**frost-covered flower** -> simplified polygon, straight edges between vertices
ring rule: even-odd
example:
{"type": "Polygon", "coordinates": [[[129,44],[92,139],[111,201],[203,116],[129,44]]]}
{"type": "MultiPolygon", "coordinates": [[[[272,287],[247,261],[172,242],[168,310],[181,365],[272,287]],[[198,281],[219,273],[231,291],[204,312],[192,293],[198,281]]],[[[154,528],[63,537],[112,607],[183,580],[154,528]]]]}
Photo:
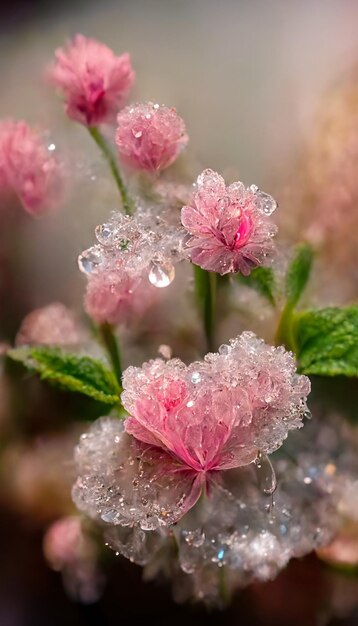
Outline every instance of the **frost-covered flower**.
{"type": "Polygon", "coordinates": [[[33,215],[40,214],[53,207],[58,203],[62,196],[63,178],[61,165],[44,143],[42,136],[23,121],[4,120],[0,122],[0,192],[7,193],[12,192],[16,194],[27,212],[33,215]]]}
{"type": "Polygon", "coordinates": [[[138,209],[136,216],[125,216],[119,212],[114,212],[110,220],[96,228],[97,244],[82,252],[78,260],[80,270],[87,276],[88,282],[85,300],[85,307],[89,315],[99,323],[106,322],[114,324],[130,321],[134,317],[142,315],[157,298],[155,287],[163,288],[169,286],[175,276],[175,264],[184,258],[184,250],[183,246],[184,234],[179,223],[173,223],[156,207],[155,215],[152,209],[138,209]]]}
{"type": "Polygon", "coordinates": [[[247,276],[255,266],[267,264],[273,251],[272,239],[276,232],[276,227],[269,218],[277,206],[275,200],[267,194],[262,192],[253,184],[247,189],[242,182],[236,182],[226,187],[223,177],[208,168],[197,178],[197,189],[191,204],[182,208],[182,224],[191,236],[187,242],[190,258],[192,262],[206,270],[217,272],[222,275],[232,272],[240,272],[247,276]]]}
{"type": "Polygon", "coordinates": [[[98,323],[120,324],[131,320],[135,317],[141,315],[148,309],[155,299],[155,290],[148,282],[139,277],[134,277],[127,273],[123,265],[115,270],[104,271],[93,275],[88,281],[84,304],[86,311],[90,317],[98,323]]]}
{"type": "Polygon", "coordinates": [[[259,458],[265,463],[264,456],[276,450],[282,443],[290,429],[300,428],[306,408],[306,399],[310,386],[307,377],[297,375],[294,360],[282,347],[276,348],[268,346],[251,333],[243,333],[240,337],[221,347],[218,354],[208,354],[204,361],[185,366],[178,358],[166,362],[160,359],[146,363],[140,368],[130,367],[124,372],[122,402],[129,415],[124,424],[125,433],[119,426],[114,438],[110,420],[96,436],[85,435],[76,453],[80,475],[73,492],[77,506],[92,516],[123,525],[137,524],[147,530],[173,524],[185,514],[197,501],[203,489],[210,495],[212,484],[219,480],[222,471],[247,465],[259,458]],[[106,442],[106,428],[110,434],[106,442]]]}
{"type": "Polygon", "coordinates": [[[64,305],[60,303],[53,303],[45,307],[32,311],[25,317],[17,334],[15,342],[17,346],[34,344],[37,345],[64,345],[62,346],[78,344],[84,336],[84,332],[80,325],[71,311],[64,305]]]}
{"type": "MultiPolygon", "coordinates": [[[[93,279],[97,275],[102,274],[103,289],[108,291],[110,283],[117,285],[111,288],[112,295],[116,291],[125,291],[129,294],[134,294],[136,285],[143,277],[156,287],[162,288],[168,286],[173,280],[175,276],[175,264],[185,258],[184,247],[184,233],[177,218],[170,215],[156,206],[154,211],[153,207],[147,208],[139,208],[134,216],[125,216],[119,212],[114,212],[109,221],[96,227],[96,235],[98,243],[80,254],[78,261],[80,270],[87,275],[97,291],[101,281],[93,279]]],[[[148,293],[143,284],[143,295],[148,293]]]]}
{"type": "Polygon", "coordinates": [[[48,79],[64,94],[66,112],[69,117],[87,126],[92,126],[113,121],[119,109],[123,104],[134,81],[134,72],[132,68],[129,54],[125,53],[118,57],[105,45],[93,39],[77,34],[65,49],[60,48],[55,52],[56,60],[48,72],[48,79]]]}
{"type": "Polygon", "coordinates": [[[84,529],[78,516],[69,516],[58,519],[48,529],[44,537],[43,548],[45,557],[51,568],[62,573],[63,583],[68,594],[73,598],[86,604],[96,602],[102,594],[105,580],[98,567],[99,551],[92,537],[84,529]]]}
{"type": "Polygon", "coordinates": [[[120,111],[117,120],[118,126],[116,134],[116,142],[120,157],[131,166],[136,169],[153,172],[165,169],[171,165],[188,142],[188,138],[184,121],[177,113],[175,109],[149,102],[141,104],[131,105],[120,111]]]}
{"type": "MultiPolygon", "coordinates": [[[[103,418],[92,425],[90,431],[82,436],[77,452],[80,475],[73,492],[77,506],[102,523],[107,543],[127,558],[145,567],[145,578],[152,577],[159,572],[173,579],[174,595],[180,601],[192,598],[211,604],[221,604],[220,591],[224,583],[228,595],[255,580],[270,580],[294,557],[300,557],[329,543],[341,525],[340,505],[358,474],[357,450],[353,429],[340,419],[327,420],[325,415],[322,419],[308,420],[305,427],[292,433],[274,455],[277,488],[271,500],[264,492],[257,463],[220,472],[212,471],[209,478],[207,494],[172,526],[165,525],[170,523],[172,507],[175,497],[180,502],[185,495],[189,479],[182,470],[182,464],[171,452],[173,473],[165,460],[169,455],[155,446],[147,448],[127,435],[118,419],[103,418]],[[162,514],[159,526],[157,517],[162,514]],[[173,535],[176,548],[173,552],[173,535]]],[[[175,390],[165,393],[166,403],[178,397],[178,385],[175,390]]],[[[141,377],[148,378],[148,372],[141,371],[141,377]]]]}

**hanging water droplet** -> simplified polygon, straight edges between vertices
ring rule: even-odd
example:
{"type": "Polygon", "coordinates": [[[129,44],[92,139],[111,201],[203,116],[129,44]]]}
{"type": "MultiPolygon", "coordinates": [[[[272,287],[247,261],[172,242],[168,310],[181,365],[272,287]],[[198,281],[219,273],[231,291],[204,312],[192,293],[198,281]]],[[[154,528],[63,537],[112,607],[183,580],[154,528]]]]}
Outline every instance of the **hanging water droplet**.
{"type": "Polygon", "coordinates": [[[48,145],[48,150],[51,152],[56,150],[56,145],[53,143],[52,143],[48,145]]]}
{"type": "Polygon", "coordinates": [[[201,376],[199,372],[194,372],[191,377],[191,382],[196,385],[197,384],[201,381],[201,376]]]}
{"type": "Polygon", "coordinates": [[[275,472],[273,467],[269,458],[266,454],[259,452],[257,457],[255,461],[255,465],[258,478],[259,486],[265,494],[270,495],[276,490],[277,484],[275,472]]]}
{"type": "Polygon", "coordinates": [[[132,131],[134,137],[139,139],[140,138],[141,138],[143,133],[142,132],[141,130],[137,130],[137,132],[134,128],[132,131]]]}
{"type": "Polygon", "coordinates": [[[258,209],[267,216],[269,216],[275,211],[277,207],[277,203],[275,199],[270,195],[258,189],[255,185],[251,185],[250,189],[255,195],[255,203],[258,209]]]}
{"type": "Polygon", "coordinates": [[[169,262],[153,262],[148,276],[150,283],[154,286],[158,288],[165,288],[171,284],[175,277],[175,269],[173,265],[169,262]]]}
{"type": "Polygon", "coordinates": [[[102,261],[102,252],[100,246],[94,246],[86,250],[79,255],[78,260],[78,264],[80,271],[86,274],[90,274],[98,268],[102,261]]]}
{"type": "Polygon", "coordinates": [[[103,245],[112,245],[114,242],[116,234],[116,230],[111,223],[104,223],[106,224],[98,225],[95,229],[95,234],[98,241],[103,245]]]}

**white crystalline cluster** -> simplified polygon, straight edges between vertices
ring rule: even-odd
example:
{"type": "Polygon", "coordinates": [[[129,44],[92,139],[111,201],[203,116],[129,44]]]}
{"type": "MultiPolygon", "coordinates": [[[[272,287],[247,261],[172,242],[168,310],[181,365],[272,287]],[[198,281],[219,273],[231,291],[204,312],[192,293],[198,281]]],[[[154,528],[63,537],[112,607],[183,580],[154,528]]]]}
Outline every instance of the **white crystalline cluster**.
{"type": "MultiPolygon", "coordinates": [[[[134,562],[146,567],[147,577],[161,571],[173,578],[174,592],[177,598],[183,600],[193,596],[210,604],[218,604],[224,585],[227,593],[254,580],[267,580],[273,578],[292,557],[299,557],[329,542],[340,523],[340,510],[343,505],[347,508],[347,494],[356,486],[358,478],[357,450],[348,432],[338,418],[324,422],[312,420],[301,430],[291,434],[273,458],[277,479],[277,489],[271,498],[263,493],[254,464],[214,475],[207,492],[192,509],[173,526],[151,523],[158,515],[158,506],[165,517],[165,505],[172,486],[168,477],[162,475],[162,489],[158,489],[157,481],[120,483],[120,447],[127,436],[118,420],[105,418],[94,425],[88,434],[83,436],[77,450],[79,477],[73,491],[74,500],[79,508],[105,527],[106,540],[112,548],[134,562]],[[128,497],[131,490],[137,491],[136,500],[128,497]]],[[[121,461],[137,469],[143,460],[139,448],[133,448],[133,454],[121,461]]]]}
{"type": "Polygon", "coordinates": [[[175,264],[184,259],[184,232],[180,225],[179,218],[173,211],[164,209],[159,205],[138,207],[135,216],[126,216],[119,212],[113,212],[111,218],[107,223],[97,226],[95,232],[98,243],[80,254],[78,261],[80,270],[88,276],[105,271],[123,270],[133,278],[146,274],[151,284],[160,288],[168,286],[173,280],[175,276],[175,264]]]}

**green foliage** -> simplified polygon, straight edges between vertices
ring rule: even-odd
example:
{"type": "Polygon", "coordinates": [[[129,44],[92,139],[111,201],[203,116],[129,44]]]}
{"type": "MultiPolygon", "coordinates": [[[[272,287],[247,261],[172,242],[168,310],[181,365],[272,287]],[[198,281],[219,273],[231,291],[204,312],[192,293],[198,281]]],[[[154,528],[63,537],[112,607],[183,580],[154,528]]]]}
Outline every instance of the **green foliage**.
{"type": "Polygon", "coordinates": [[[255,290],[273,306],[275,306],[275,294],[276,286],[274,273],[271,267],[257,267],[251,272],[249,276],[244,276],[240,274],[236,275],[239,282],[244,285],[255,290]]]}
{"type": "Polygon", "coordinates": [[[325,376],[335,376],[358,377],[358,306],[350,306],[345,308],[333,307],[315,310],[308,310],[294,314],[292,322],[292,334],[294,338],[294,344],[300,370],[306,374],[313,374],[325,376]]]}
{"type": "Polygon", "coordinates": [[[303,243],[296,246],[293,258],[289,266],[286,277],[285,291],[287,302],[291,307],[295,307],[300,298],[309,278],[311,270],[313,258],[313,252],[311,247],[307,243],[303,243]]]}
{"type": "Polygon", "coordinates": [[[90,397],[99,402],[113,406],[120,404],[119,395],[121,390],[112,372],[100,361],[89,357],[65,352],[57,348],[35,346],[37,347],[24,347],[12,349],[8,353],[8,358],[21,363],[29,370],[40,375],[41,379],[64,390],[80,393],[90,397]]]}

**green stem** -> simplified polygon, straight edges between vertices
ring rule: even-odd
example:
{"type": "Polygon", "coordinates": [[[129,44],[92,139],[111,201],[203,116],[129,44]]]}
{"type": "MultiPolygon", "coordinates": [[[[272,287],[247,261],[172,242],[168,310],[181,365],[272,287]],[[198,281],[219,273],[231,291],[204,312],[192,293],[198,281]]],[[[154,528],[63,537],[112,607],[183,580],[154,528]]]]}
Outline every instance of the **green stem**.
{"type": "Polygon", "coordinates": [[[111,363],[116,377],[119,384],[121,387],[122,372],[121,361],[121,357],[118,343],[111,325],[107,323],[104,323],[99,326],[99,331],[101,340],[106,349],[111,363]]]}
{"type": "Polygon", "coordinates": [[[282,311],[280,319],[278,325],[275,337],[275,345],[284,345],[288,349],[296,353],[296,344],[294,335],[293,330],[293,321],[294,305],[288,301],[282,311]]]}
{"type": "Polygon", "coordinates": [[[219,579],[218,583],[219,587],[219,596],[222,602],[223,606],[227,606],[229,602],[229,593],[226,582],[226,576],[225,567],[221,566],[219,569],[218,575],[219,579]]]}
{"type": "Polygon", "coordinates": [[[193,265],[194,269],[195,285],[196,293],[203,320],[204,330],[206,338],[208,351],[215,351],[215,339],[214,341],[215,329],[217,278],[217,274],[212,272],[208,272],[196,265],[193,265]]]}
{"type": "Polygon", "coordinates": [[[89,127],[90,134],[101,151],[108,163],[120,193],[123,207],[126,214],[131,215],[133,211],[133,204],[119,170],[116,160],[110,147],[98,127],[89,127]]]}

